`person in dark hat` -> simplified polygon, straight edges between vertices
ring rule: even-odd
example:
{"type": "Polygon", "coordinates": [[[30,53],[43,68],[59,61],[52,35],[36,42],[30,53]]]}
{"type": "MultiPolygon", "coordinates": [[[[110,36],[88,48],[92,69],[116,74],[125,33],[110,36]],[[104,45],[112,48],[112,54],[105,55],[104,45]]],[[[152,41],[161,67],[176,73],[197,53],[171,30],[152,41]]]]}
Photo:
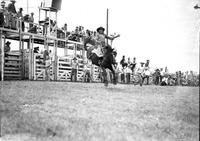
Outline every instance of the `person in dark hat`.
{"type": "Polygon", "coordinates": [[[22,18],[23,16],[22,11],[23,13],[23,8],[19,8],[19,10],[17,14],[18,18],[22,18]]]}
{"type": "Polygon", "coordinates": [[[145,62],[144,64],[144,62],[140,62],[142,68],[143,67],[144,67],[145,62]]]}
{"type": "Polygon", "coordinates": [[[8,12],[10,12],[14,14],[18,14],[17,13],[15,6],[16,1],[15,0],[11,0],[9,1],[12,3],[8,4],[8,12]]]}
{"type": "Polygon", "coordinates": [[[10,48],[11,50],[10,46],[11,42],[7,41],[5,44],[4,51],[6,53],[10,52],[10,48]]]}
{"type": "Polygon", "coordinates": [[[149,60],[146,60],[145,67],[149,67],[149,60]]]}
{"type": "Polygon", "coordinates": [[[125,69],[128,65],[125,58],[125,55],[123,55],[121,60],[120,63],[122,67],[122,69],[125,69]]]}
{"type": "Polygon", "coordinates": [[[157,85],[159,84],[160,76],[160,70],[158,69],[156,69],[154,74],[155,80],[154,82],[156,86],[157,85]]]}
{"type": "Polygon", "coordinates": [[[5,10],[5,2],[3,1],[1,2],[0,15],[0,27],[4,26],[5,22],[4,14],[5,10]]]}
{"type": "Polygon", "coordinates": [[[136,56],[135,58],[134,56],[132,65],[131,69],[134,75],[135,72],[136,64],[137,64],[136,61],[136,56]]]}
{"type": "Polygon", "coordinates": [[[74,80],[76,83],[77,79],[78,66],[79,67],[78,61],[76,57],[74,57],[71,62],[71,68],[72,66],[71,75],[71,81],[73,81],[74,80]],[[74,78],[75,79],[73,79],[73,78],[74,78]]]}

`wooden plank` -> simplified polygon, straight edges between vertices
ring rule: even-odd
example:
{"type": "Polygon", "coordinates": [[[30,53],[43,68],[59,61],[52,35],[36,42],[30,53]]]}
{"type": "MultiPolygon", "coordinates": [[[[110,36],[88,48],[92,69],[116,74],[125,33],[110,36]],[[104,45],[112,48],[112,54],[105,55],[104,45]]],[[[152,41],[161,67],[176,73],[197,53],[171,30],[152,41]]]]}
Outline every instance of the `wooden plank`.
{"type": "Polygon", "coordinates": [[[5,64],[5,68],[7,66],[21,66],[21,63],[15,63],[17,64],[9,63],[6,62],[5,64]]]}
{"type": "Polygon", "coordinates": [[[73,69],[69,66],[60,66],[59,65],[58,70],[62,69],[66,69],[68,70],[71,69],[69,70],[73,69]]]}
{"type": "MultiPolygon", "coordinates": [[[[1,56],[0,61],[1,59],[1,72],[0,70],[1,74],[1,81],[4,81],[4,45],[1,44],[4,43],[5,45],[5,38],[3,43],[2,41],[3,39],[2,34],[2,30],[0,30],[0,44],[1,56]]],[[[0,134],[1,136],[1,131],[0,134]]]]}
{"type": "Polygon", "coordinates": [[[21,74],[4,74],[5,77],[21,77],[21,74]]]}
{"type": "Polygon", "coordinates": [[[7,31],[7,33],[16,33],[17,36],[18,34],[17,35],[18,32],[19,31],[10,29],[6,28],[2,28],[1,26],[0,30],[3,31],[7,31]]]}
{"type": "Polygon", "coordinates": [[[71,71],[72,67],[68,66],[59,66],[58,69],[70,69],[71,71]]]}
{"type": "Polygon", "coordinates": [[[36,64],[36,67],[35,65],[36,69],[39,68],[45,68],[45,66],[40,64],[36,64]]]}
{"type": "Polygon", "coordinates": [[[4,70],[12,70],[10,71],[15,70],[13,71],[18,70],[19,70],[19,68],[13,67],[5,67],[4,70]]]}
{"type": "Polygon", "coordinates": [[[5,57],[5,61],[22,61],[22,58],[11,58],[5,57]]]}
{"type": "Polygon", "coordinates": [[[22,78],[20,77],[16,77],[10,76],[12,77],[7,76],[9,77],[5,77],[5,80],[22,80],[22,78]]]}
{"type": "Polygon", "coordinates": [[[15,73],[20,74],[21,74],[21,71],[10,71],[6,70],[5,69],[4,74],[12,73],[10,74],[17,74],[15,73]]]}
{"type": "MultiPolygon", "coordinates": [[[[14,30],[5,28],[0,28],[1,31],[6,31],[7,33],[7,38],[13,38],[13,39],[17,40],[21,39],[19,37],[19,32],[18,30],[14,30]],[[11,36],[12,34],[12,37],[11,36]]],[[[33,36],[34,40],[35,38],[35,42],[38,40],[43,40],[45,39],[45,36],[40,34],[36,34],[28,32],[21,32],[21,36],[22,35],[25,37],[22,39],[25,39],[27,35],[28,37],[33,36]]],[[[53,40],[65,42],[69,44],[74,44],[83,45],[83,43],[81,42],[77,42],[66,39],[62,39],[51,36],[46,36],[46,38],[51,39],[49,40],[53,40]]]]}
{"type": "Polygon", "coordinates": [[[59,62],[59,65],[71,65],[71,63],[69,62],[59,62]]]}
{"type": "Polygon", "coordinates": [[[21,57],[21,53],[19,52],[7,52],[6,54],[9,56],[14,56],[21,57]]]}

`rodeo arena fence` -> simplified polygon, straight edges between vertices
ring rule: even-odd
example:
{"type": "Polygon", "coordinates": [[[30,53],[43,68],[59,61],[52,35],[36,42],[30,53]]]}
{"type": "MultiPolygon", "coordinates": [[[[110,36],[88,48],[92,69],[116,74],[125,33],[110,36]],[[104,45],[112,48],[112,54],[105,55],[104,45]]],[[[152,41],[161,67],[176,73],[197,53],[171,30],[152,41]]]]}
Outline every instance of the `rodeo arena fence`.
{"type": "MultiPolygon", "coordinates": [[[[72,65],[71,63],[76,56],[78,62],[77,79],[78,82],[103,82],[102,74],[102,70],[98,67],[94,65],[93,66],[86,56],[86,52],[83,46],[82,35],[78,35],[74,36],[68,32],[66,27],[61,29],[57,27],[57,9],[48,8],[41,6],[39,9],[39,24],[35,23],[29,19],[27,15],[23,17],[18,17],[14,14],[7,11],[3,7],[0,12],[0,17],[1,19],[0,26],[0,75],[1,81],[8,80],[36,80],[59,81],[72,81],[72,65]],[[8,41],[13,41],[16,43],[14,45],[18,44],[19,48],[18,50],[12,50],[10,46],[11,42],[8,41]],[[62,49],[64,53],[64,56],[58,56],[58,49],[62,49]],[[38,52],[38,45],[45,47],[43,52],[38,52]],[[41,20],[41,13],[44,12],[45,14],[44,20],[41,20]],[[55,22],[51,19],[55,13],[55,22]],[[52,52],[51,53],[50,48],[52,48],[52,52]]],[[[134,73],[129,71],[125,69],[120,70],[118,69],[116,73],[118,83],[135,84],[140,84],[147,83],[147,77],[142,74],[135,71],[134,73]]],[[[189,77],[186,78],[180,75],[172,74],[167,74],[166,77],[170,79],[169,85],[182,85],[199,86],[199,75],[192,75],[189,79],[189,77]]],[[[155,84],[155,80],[157,76],[152,72],[148,77],[149,84],[155,84]]],[[[112,81],[112,74],[108,72],[108,76],[110,81],[112,81]]],[[[79,30],[78,28],[75,30],[79,30]]]]}
{"type": "Polygon", "coordinates": [[[28,20],[27,16],[20,18],[14,14],[7,11],[1,8],[0,39],[0,75],[1,81],[6,80],[40,80],[71,81],[71,75],[72,69],[71,62],[75,56],[78,60],[77,81],[97,82],[101,82],[100,75],[100,68],[92,64],[88,64],[89,60],[87,60],[85,51],[83,47],[83,42],[79,40],[73,39],[77,36],[68,36],[71,34],[64,30],[57,28],[56,22],[52,23],[51,17],[54,13],[57,22],[57,10],[55,9],[43,7],[39,7],[39,25],[28,20]],[[57,55],[57,48],[63,49],[65,55],[61,57],[57,55]],[[11,41],[15,42],[14,46],[19,45],[19,50],[14,50],[10,47],[11,41]],[[45,48],[43,52],[38,52],[36,45],[41,45],[45,48]],[[41,20],[41,13],[45,11],[45,16],[43,21],[41,20]],[[50,47],[53,48],[52,56],[50,56],[50,47]],[[45,57],[45,52],[48,52],[45,57]],[[24,46],[27,45],[27,47],[24,46]]]}

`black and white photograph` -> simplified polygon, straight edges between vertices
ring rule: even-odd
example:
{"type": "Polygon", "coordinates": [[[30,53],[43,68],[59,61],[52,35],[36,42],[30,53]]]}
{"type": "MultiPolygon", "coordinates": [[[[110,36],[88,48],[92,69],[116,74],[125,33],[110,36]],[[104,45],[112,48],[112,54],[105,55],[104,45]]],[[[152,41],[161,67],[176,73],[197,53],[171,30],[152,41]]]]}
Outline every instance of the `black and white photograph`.
{"type": "Polygon", "coordinates": [[[0,129],[0,141],[199,141],[199,79],[200,19],[200,0],[70,0],[0,0],[0,129]]]}

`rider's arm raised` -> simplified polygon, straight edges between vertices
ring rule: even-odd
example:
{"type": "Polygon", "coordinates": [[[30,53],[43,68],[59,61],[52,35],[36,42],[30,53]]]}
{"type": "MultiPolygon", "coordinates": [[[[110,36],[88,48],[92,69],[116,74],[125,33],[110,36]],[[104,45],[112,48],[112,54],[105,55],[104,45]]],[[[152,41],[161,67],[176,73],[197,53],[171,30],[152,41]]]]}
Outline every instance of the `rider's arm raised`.
{"type": "Polygon", "coordinates": [[[105,38],[112,40],[113,40],[118,37],[120,37],[120,35],[119,35],[112,37],[105,34],[105,38]]]}
{"type": "Polygon", "coordinates": [[[109,39],[110,40],[114,40],[114,37],[113,37],[106,35],[105,34],[105,38],[109,39]]]}

